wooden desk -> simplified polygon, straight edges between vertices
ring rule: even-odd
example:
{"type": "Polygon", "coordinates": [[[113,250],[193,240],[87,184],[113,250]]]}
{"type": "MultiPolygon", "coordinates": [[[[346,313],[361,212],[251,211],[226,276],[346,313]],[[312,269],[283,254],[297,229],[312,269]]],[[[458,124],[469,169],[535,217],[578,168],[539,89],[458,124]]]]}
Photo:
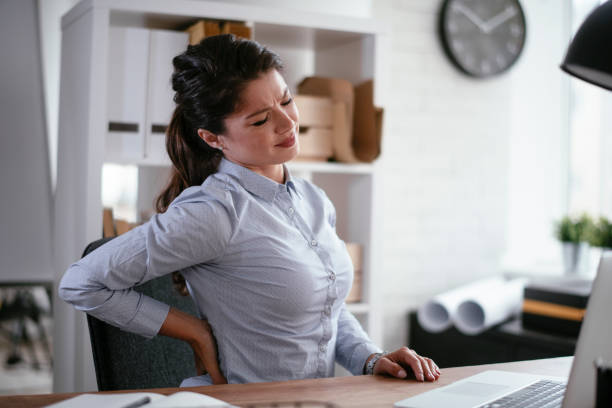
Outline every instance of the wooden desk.
{"type": "MultiPolygon", "coordinates": [[[[441,378],[435,383],[419,383],[414,380],[406,380],[369,376],[360,376],[264,383],[236,384],[189,388],[190,391],[198,391],[239,406],[247,403],[283,401],[310,400],[332,402],[341,407],[360,407],[365,408],[390,407],[397,401],[453,382],[460,379],[488,369],[493,369],[559,376],[568,376],[571,367],[572,357],[559,358],[487,365],[459,367],[443,369],[441,378]]],[[[78,394],[46,394],[42,395],[0,396],[0,407],[6,408],[39,407],[59,401],[78,394]]],[[[165,394],[170,394],[180,390],[177,388],[166,388],[162,389],[146,390],[165,394]]]]}

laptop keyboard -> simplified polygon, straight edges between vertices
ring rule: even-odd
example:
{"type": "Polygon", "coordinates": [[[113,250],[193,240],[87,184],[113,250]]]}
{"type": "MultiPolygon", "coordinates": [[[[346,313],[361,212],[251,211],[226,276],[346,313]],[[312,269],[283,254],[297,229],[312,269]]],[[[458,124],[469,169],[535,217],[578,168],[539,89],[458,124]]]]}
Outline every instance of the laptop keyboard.
{"type": "Polygon", "coordinates": [[[565,383],[548,380],[541,380],[531,385],[521,389],[492,402],[479,406],[479,408],[560,408],[566,387],[565,383]]]}

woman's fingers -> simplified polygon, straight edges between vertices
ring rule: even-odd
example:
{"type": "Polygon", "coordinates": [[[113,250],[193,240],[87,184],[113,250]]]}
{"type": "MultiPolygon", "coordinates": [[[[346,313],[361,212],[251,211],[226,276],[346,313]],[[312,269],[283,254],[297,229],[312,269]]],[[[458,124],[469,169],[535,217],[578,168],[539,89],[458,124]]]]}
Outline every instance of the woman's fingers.
{"type": "Polygon", "coordinates": [[[206,369],[210,375],[212,380],[214,384],[223,384],[227,383],[227,381],[221,372],[218,362],[217,352],[217,348],[216,343],[211,330],[209,329],[208,335],[204,338],[204,352],[202,357],[203,363],[206,369]]]}
{"type": "Polygon", "coordinates": [[[199,376],[203,375],[207,373],[202,362],[197,353],[194,352],[194,358],[195,362],[196,370],[197,375],[199,376]]]}
{"type": "Polygon", "coordinates": [[[416,355],[409,354],[409,356],[404,358],[404,362],[408,364],[412,369],[418,381],[423,381],[425,380],[424,375],[425,377],[425,368],[422,364],[421,360],[418,358],[414,356],[416,355]]]}
{"type": "Polygon", "coordinates": [[[212,353],[208,350],[202,350],[197,353],[196,362],[196,367],[198,375],[209,374],[214,384],[223,384],[227,383],[227,381],[221,372],[217,360],[216,354],[210,355],[212,353]]]}
{"type": "Polygon", "coordinates": [[[425,367],[426,374],[427,378],[431,381],[435,381],[439,376],[439,375],[435,370],[432,365],[433,361],[431,361],[431,359],[425,357],[419,356],[418,357],[421,361],[422,366],[425,367]]]}
{"type": "Polygon", "coordinates": [[[429,365],[433,373],[439,377],[441,373],[440,370],[433,360],[429,358],[425,358],[429,365]]]}
{"type": "Polygon", "coordinates": [[[383,357],[376,363],[375,367],[374,374],[385,374],[393,376],[399,378],[406,378],[407,374],[403,367],[389,359],[383,357]]]}
{"type": "Polygon", "coordinates": [[[441,373],[436,364],[429,358],[420,356],[413,350],[403,347],[398,350],[388,354],[377,362],[374,372],[384,373],[401,378],[405,377],[400,376],[398,366],[401,370],[402,367],[410,368],[418,381],[435,381],[440,377],[441,373]]]}
{"type": "Polygon", "coordinates": [[[434,381],[436,378],[429,364],[424,357],[418,355],[416,352],[412,351],[413,352],[413,356],[418,360],[419,360],[420,364],[423,369],[423,373],[427,380],[432,381],[434,381]]]}
{"type": "Polygon", "coordinates": [[[202,324],[203,332],[194,349],[197,356],[196,360],[196,368],[203,373],[208,372],[214,384],[224,384],[228,382],[221,372],[218,361],[216,342],[210,326],[205,320],[201,320],[202,324]],[[197,366],[199,362],[200,367],[197,366]]]}

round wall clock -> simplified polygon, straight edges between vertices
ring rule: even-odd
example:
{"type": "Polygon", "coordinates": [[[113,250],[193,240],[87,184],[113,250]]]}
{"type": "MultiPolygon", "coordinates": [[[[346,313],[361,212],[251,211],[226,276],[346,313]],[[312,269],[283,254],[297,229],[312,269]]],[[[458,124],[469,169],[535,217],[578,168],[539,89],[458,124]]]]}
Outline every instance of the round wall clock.
{"type": "Polygon", "coordinates": [[[464,72],[475,77],[489,77],[500,73],[508,69],[518,59],[525,44],[526,32],[526,22],[522,8],[518,0],[444,0],[440,13],[439,28],[442,41],[445,51],[455,65],[464,72]]]}

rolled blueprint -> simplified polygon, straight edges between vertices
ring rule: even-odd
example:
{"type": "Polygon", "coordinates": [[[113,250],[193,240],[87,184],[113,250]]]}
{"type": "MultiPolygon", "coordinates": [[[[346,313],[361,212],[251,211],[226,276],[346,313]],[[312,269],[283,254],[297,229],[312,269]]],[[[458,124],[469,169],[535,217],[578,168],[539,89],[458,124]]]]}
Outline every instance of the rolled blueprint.
{"type": "Polygon", "coordinates": [[[493,326],[520,312],[522,306],[524,285],[527,281],[524,279],[517,279],[503,283],[496,288],[490,290],[474,293],[468,298],[459,304],[454,317],[454,321],[456,328],[465,334],[472,335],[476,335],[493,326]]]}
{"type": "Polygon", "coordinates": [[[466,300],[474,298],[478,293],[495,293],[499,288],[505,284],[505,280],[501,277],[496,277],[482,280],[456,288],[452,290],[435,296],[419,308],[417,312],[417,317],[420,325],[426,330],[430,332],[440,332],[447,329],[452,326],[459,305],[466,300]]]}

